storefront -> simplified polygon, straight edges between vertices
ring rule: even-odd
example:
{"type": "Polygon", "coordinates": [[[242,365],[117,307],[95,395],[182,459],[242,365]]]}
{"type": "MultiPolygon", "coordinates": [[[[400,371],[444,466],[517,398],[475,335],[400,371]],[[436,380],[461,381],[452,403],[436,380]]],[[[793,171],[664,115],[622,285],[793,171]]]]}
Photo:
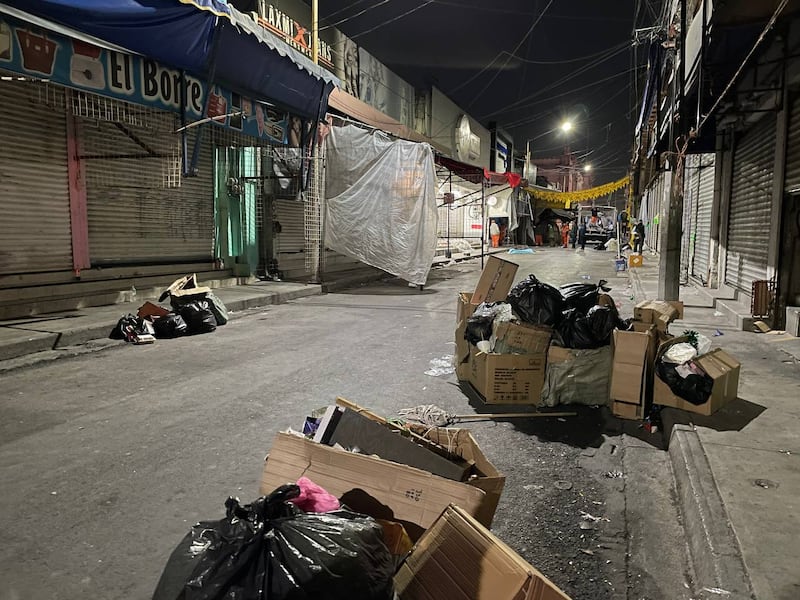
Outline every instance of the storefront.
{"type": "Polygon", "coordinates": [[[769,236],[772,201],[775,152],[775,114],[768,114],[741,135],[734,149],[731,194],[728,218],[725,258],[725,283],[746,294],[750,293],[753,281],[766,279],[769,249],[769,236]]]}
{"type": "MultiPolygon", "coordinates": [[[[265,214],[279,213],[278,203],[291,197],[292,216],[281,215],[291,235],[294,216],[299,214],[301,251],[303,203],[299,200],[299,148],[303,122],[311,123],[323,113],[335,79],[287,47],[274,51],[280,43],[238,13],[237,28],[223,26],[226,20],[186,4],[163,20],[178,27],[192,23],[196,40],[203,34],[243,56],[254,52],[273,67],[273,74],[287,73],[287,80],[270,88],[282,103],[261,92],[257,71],[244,76],[229,54],[217,50],[211,68],[185,48],[177,50],[184,38],[176,37],[174,48],[153,47],[154,53],[173,59],[176,69],[150,58],[126,30],[103,30],[104,38],[98,40],[96,23],[76,8],[73,15],[60,6],[35,9],[55,13],[33,15],[6,6],[0,14],[0,156],[1,187],[0,256],[0,282],[75,281],[85,269],[132,266],[246,263],[250,273],[265,259],[263,233],[272,229],[272,219],[264,226],[265,214]],[[287,151],[296,159],[287,171],[287,151]],[[282,177],[275,174],[276,164],[283,163],[282,177]],[[122,44],[144,56],[121,51],[122,44]],[[232,92],[236,87],[249,95],[232,92]]],[[[133,21],[149,8],[133,1],[129,7],[133,21]]],[[[297,226],[293,238],[288,245],[297,246],[297,226]]],[[[144,28],[156,25],[142,17],[144,28]]]]}

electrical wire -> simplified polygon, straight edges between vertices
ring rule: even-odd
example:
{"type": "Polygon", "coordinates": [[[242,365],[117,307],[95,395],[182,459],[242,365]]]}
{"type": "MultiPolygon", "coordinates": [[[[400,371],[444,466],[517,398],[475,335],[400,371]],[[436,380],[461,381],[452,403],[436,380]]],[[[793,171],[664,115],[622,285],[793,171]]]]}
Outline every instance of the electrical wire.
{"type": "Polygon", "coordinates": [[[358,17],[373,9],[385,4],[386,4],[391,0],[382,0],[372,5],[367,7],[352,15],[335,22],[319,28],[320,31],[334,27],[358,17]]]}
{"type": "Polygon", "coordinates": [[[351,36],[350,39],[354,40],[357,38],[372,32],[391,23],[407,16],[433,3],[433,0],[426,0],[422,4],[403,13],[397,16],[387,20],[371,28],[351,36]]]}
{"type": "MultiPolygon", "coordinates": [[[[541,13],[540,13],[526,33],[514,49],[511,54],[515,55],[519,49],[525,42],[542,19],[555,0],[550,0],[541,13]]],[[[471,107],[475,102],[491,85],[500,73],[499,69],[494,75],[480,91],[472,97],[468,107],[471,107]]],[[[504,64],[501,70],[506,68],[512,57],[509,57],[504,64]]]]}
{"type": "MultiPolygon", "coordinates": [[[[607,52],[617,50],[621,50],[628,47],[629,43],[626,41],[617,45],[592,54],[576,58],[550,61],[525,59],[518,56],[511,55],[520,62],[529,64],[542,65],[560,65],[587,60],[601,56],[607,52]]],[[[512,54],[503,50],[501,54],[512,54]]]]}

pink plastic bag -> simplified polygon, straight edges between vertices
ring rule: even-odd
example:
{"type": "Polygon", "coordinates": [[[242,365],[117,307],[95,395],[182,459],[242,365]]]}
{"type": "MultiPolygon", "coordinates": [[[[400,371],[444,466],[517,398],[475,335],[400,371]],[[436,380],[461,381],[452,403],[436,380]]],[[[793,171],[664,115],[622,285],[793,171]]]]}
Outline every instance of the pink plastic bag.
{"type": "Polygon", "coordinates": [[[339,500],[321,487],[305,477],[301,477],[296,483],[300,488],[300,496],[291,500],[299,508],[306,512],[322,513],[337,510],[340,508],[339,500]]]}

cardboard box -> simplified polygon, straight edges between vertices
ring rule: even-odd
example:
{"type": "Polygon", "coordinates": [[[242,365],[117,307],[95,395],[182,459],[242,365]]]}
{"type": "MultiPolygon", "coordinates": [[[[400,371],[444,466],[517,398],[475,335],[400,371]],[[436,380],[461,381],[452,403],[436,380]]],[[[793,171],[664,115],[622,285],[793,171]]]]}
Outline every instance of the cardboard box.
{"type": "Polygon", "coordinates": [[[679,319],[683,319],[684,313],[684,307],[682,302],[678,301],[669,301],[647,300],[641,302],[634,307],[634,320],[646,323],[651,323],[655,324],[658,330],[666,332],[669,324],[674,320],[679,319]]]}
{"type": "Polygon", "coordinates": [[[464,338],[467,320],[474,312],[477,306],[471,303],[472,292],[459,292],[457,299],[454,364],[458,380],[466,381],[469,377],[469,367],[470,343],[464,338]]]}
{"type": "Polygon", "coordinates": [[[333,446],[337,444],[348,450],[357,447],[363,454],[379,456],[384,459],[415,467],[447,479],[462,481],[468,477],[472,465],[462,459],[454,460],[425,446],[416,443],[413,439],[400,435],[394,430],[354,410],[346,408],[332,433],[328,445],[333,446]]]}
{"type": "Polygon", "coordinates": [[[485,404],[513,404],[534,405],[538,403],[545,377],[546,357],[545,353],[522,355],[498,354],[486,354],[472,347],[469,359],[469,382],[482,397],[485,404]]]}
{"type": "Polygon", "coordinates": [[[281,485],[305,476],[339,498],[351,509],[378,518],[400,522],[414,541],[430,526],[449,503],[456,503],[468,513],[479,518],[484,525],[490,526],[505,478],[484,457],[471,435],[461,435],[456,439],[457,445],[451,448],[459,455],[480,455],[482,467],[474,478],[467,482],[458,482],[438,477],[422,470],[367,455],[348,452],[314,442],[302,437],[279,432],[266,459],[260,485],[260,494],[268,494],[281,485]],[[497,490],[496,494],[488,494],[479,485],[497,490]]]}
{"type": "Polygon", "coordinates": [[[493,352],[499,354],[546,354],[552,337],[552,331],[545,328],[511,322],[504,322],[497,325],[494,331],[495,343],[493,352]]]}
{"type": "Polygon", "coordinates": [[[643,411],[644,409],[642,405],[633,404],[615,401],[612,404],[612,411],[613,415],[623,419],[634,420],[639,420],[643,419],[643,411]]]}
{"type": "Polygon", "coordinates": [[[505,300],[511,288],[519,265],[493,255],[487,258],[487,260],[471,299],[471,304],[478,305],[484,302],[493,302],[505,300]]]}
{"type": "Polygon", "coordinates": [[[653,403],[703,415],[710,416],[724,405],[738,397],[738,386],[741,363],[721,349],[716,349],[694,360],[714,381],[712,391],[708,400],[700,405],[693,404],[673,394],[668,385],[656,375],[654,379],[653,390],[653,403]]]}
{"type": "Polygon", "coordinates": [[[543,575],[463,510],[451,504],[417,543],[395,577],[396,591],[401,600],[570,600],[567,596],[543,575]]]}
{"type": "Polygon", "coordinates": [[[654,325],[647,324],[648,329],[643,332],[614,330],[613,335],[613,353],[610,387],[610,397],[613,402],[624,402],[640,405],[644,405],[647,399],[656,351],[657,340],[654,325]]]}

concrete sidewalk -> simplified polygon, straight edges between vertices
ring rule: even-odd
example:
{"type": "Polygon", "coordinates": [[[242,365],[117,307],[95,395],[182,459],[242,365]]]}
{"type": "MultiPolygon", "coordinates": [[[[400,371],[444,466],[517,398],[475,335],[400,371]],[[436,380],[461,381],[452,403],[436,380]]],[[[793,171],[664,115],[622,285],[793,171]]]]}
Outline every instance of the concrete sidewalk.
{"type": "MultiPolygon", "coordinates": [[[[722,590],[731,594],[707,592],[707,598],[751,598],[781,600],[800,598],[800,572],[797,555],[800,536],[800,340],[780,332],[765,334],[744,332],[726,313],[715,308],[713,299],[701,287],[681,287],[681,299],[685,305],[684,319],[671,324],[670,332],[677,335],[690,328],[706,335],[742,363],[738,399],[709,418],[669,408],[662,412],[683,520],[698,581],[697,589],[722,590]]],[[[658,263],[647,255],[643,267],[630,270],[636,300],[657,298],[658,263]]]]}

